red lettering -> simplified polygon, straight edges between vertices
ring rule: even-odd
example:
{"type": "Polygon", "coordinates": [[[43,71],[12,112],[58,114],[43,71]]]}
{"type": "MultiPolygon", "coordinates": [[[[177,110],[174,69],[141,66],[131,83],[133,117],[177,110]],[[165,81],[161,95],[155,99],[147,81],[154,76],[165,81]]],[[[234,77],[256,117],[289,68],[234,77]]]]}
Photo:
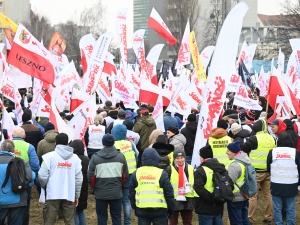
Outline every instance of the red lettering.
{"type": "Polygon", "coordinates": [[[195,100],[199,105],[201,102],[201,101],[198,97],[194,92],[192,92],[188,94],[190,95],[188,96],[191,96],[193,100],[195,100]]]}
{"type": "Polygon", "coordinates": [[[230,81],[232,83],[238,83],[240,78],[240,76],[235,74],[232,74],[230,81]]]}
{"type": "Polygon", "coordinates": [[[248,96],[245,90],[242,86],[240,86],[238,91],[237,94],[238,95],[239,95],[246,99],[248,98],[248,96]]]}
{"type": "Polygon", "coordinates": [[[186,110],[187,103],[185,102],[181,99],[180,94],[176,99],[176,101],[179,105],[182,110],[186,110]]]}

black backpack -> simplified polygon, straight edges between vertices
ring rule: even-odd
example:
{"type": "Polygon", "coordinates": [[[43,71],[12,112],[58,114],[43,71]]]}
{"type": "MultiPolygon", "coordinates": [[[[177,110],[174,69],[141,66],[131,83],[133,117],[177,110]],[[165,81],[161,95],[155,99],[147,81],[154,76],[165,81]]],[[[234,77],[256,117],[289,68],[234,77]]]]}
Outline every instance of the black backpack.
{"type": "Polygon", "coordinates": [[[26,177],[25,163],[21,158],[15,157],[14,157],[8,164],[6,172],[6,176],[1,188],[1,189],[3,193],[3,189],[6,185],[8,182],[10,176],[11,180],[12,186],[11,188],[13,192],[19,194],[25,191],[29,185],[29,179],[30,178],[26,177]]]}
{"type": "Polygon", "coordinates": [[[233,193],[234,186],[232,181],[228,174],[228,171],[224,170],[226,171],[220,172],[214,171],[213,178],[214,189],[212,193],[214,197],[215,200],[223,202],[232,201],[234,196],[233,193]]]}

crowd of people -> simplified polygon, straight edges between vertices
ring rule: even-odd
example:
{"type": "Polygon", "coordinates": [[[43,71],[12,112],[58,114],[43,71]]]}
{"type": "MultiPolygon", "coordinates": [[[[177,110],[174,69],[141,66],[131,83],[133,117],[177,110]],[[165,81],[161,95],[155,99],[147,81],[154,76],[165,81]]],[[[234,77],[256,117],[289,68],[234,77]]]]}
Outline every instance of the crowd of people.
{"type": "MultiPolygon", "coordinates": [[[[136,215],[139,225],[153,224],[158,225],[168,224],[175,225],[179,223],[179,214],[184,225],[193,224],[193,216],[195,211],[200,225],[222,225],[223,214],[227,214],[231,225],[268,224],[283,224],[284,218],[287,224],[296,224],[296,198],[298,194],[300,167],[300,121],[298,117],[268,119],[271,115],[264,112],[253,111],[234,106],[224,110],[215,128],[211,130],[208,140],[199,151],[201,165],[195,168],[191,166],[194,145],[196,137],[199,111],[193,110],[185,121],[179,113],[174,114],[165,110],[163,119],[165,130],[157,129],[155,120],[151,116],[154,106],[141,104],[137,111],[124,108],[122,104],[113,106],[111,101],[106,101],[95,113],[94,124],[89,125],[82,139],[70,140],[65,132],[58,132],[51,121],[40,124],[41,118],[34,117],[29,109],[24,109],[21,124],[15,126],[12,140],[3,137],[0,153],[0,185],[2,185],[0,195],[0,224],[30,224],[30,204],[32,188],[35,185],[40,197],[40,201],[44,202],[43,217],[45,225],[55,224],[59,215],[66,224],[86,225],[85,210],[90,210],[87,205],[88,194],[94,195],[96,206],[97,221],[99,225],[107,224],[109,211],[113,225],[132,224],[131,217],[136,215]],[[26,189],[20,193],[14,193],[11,180],[3,187],[8,164],[15,156],[24,160],[28,182],[26,189]],[[258,193],[249,198],[240,192],[240,186],[245,182],[246,176],[245,167],[252,164],[256,171],[256,179],[264,199],[264,219],[258,222],[256,209],[258,193]],[[214,173],[228,173],[233,194],[233,200],[225,202],[215,198],[214,173]]],[[[59,113],[66,123],[73,116],[66,111],[59,113]]],[[[266,101],[261,95],[258,102],[265,107],[266,101]]]]}

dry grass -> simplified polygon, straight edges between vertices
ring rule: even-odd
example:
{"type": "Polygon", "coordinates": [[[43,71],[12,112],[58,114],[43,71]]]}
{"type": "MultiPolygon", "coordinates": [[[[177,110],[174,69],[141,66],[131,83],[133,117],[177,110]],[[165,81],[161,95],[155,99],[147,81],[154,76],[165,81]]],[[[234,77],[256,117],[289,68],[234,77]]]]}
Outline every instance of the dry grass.
{"type": "MultiPolygon", "coordinates": [[[[43,211],[43,204],[38,202],[38,196],[37,192],[35,188],[33,188],[32,193],[31,207],[30,214],[30,225],[39,225],[43,224],[42,209],[43,211]]],[[[85,210],[87,224],[89,225],[93,225],[97,224],[97,219],[96,212],[94,195],[89,194],[88,201],[88,208],[89,209],[85,210]]],[[[264,219],[263,215],[264,207],[264,202],[261,194],[259,194],[258,201],[258,203],[256,213],[257,217],[256,222],[252,224],[255,225],[260,225],[264,223],[260,222],[264,219]]],[[[193,219],[193,225],[198,225],[198,218],[196,214],[194,214],[193,219]]],[[[137,219],[133,214],[132,219],[132,225],[137,225],[137,219]]],[[[227,217],[225,214],[223,221],[224,221],[224,225],[229,225],[229,223],[227,223],[227,217]]],[[[297,219],[296,224],[300,224],[300,216],[298,213],[297,215],[297,219]]],[[[63,220],[59,220],[56,224],[60,225],[64,224],[63,220]]],[[[299,198],[297,198],[297,206],[295,207],[299,208],[300,202],[299,203],[299,198]]],[[[110,225],[112,224],[110,218],[108,224],[110,225]]],[[[180,225],[183,222],[179,222],[180,225]]]]}

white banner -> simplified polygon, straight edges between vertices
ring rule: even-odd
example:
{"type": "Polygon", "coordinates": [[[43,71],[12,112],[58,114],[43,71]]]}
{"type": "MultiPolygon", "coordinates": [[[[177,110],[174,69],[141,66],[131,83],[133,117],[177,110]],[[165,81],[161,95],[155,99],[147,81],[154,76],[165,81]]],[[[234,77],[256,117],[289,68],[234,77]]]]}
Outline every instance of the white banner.
{"type": "Polygon", "coordinates": [[[262,107],[258,104],[258,100],[254,100],[249,98],[248,95],[247,91],[244,85],[242,84],[243,85],[239,85],[238,89],[235,96],[234,97],[233,105],[239,106],[249,110],[262,110],[262,107]]]}

